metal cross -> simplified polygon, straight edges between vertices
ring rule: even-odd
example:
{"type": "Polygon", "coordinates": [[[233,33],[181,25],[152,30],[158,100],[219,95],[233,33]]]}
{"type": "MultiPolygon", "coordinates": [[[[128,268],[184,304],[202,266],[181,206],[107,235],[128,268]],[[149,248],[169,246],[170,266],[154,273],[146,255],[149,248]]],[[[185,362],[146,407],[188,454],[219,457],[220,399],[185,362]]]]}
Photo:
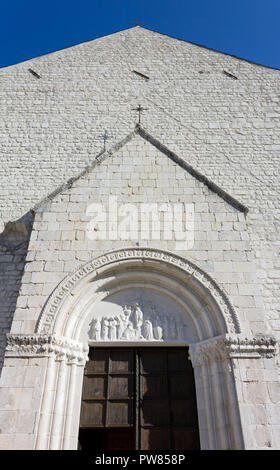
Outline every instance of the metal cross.
{"type": "Polygon", "coordinates": [[[138,124],[140,124],[141,118],[141,112],[144,112],[142,111],[147,110],[147,108],[143,108],[139,103],[138,108],[134,108],[132,109],[139,112],[139,119],[138,124]]]}
{"type": "Polygon", "coordinates": [[[104,144],[102,145],[104,145],[103,149],[104,153],[106,149],[106,141],[111,137],[107,134],[107,130],[105,130],[103,135],[99,137],[102,137],[104,144]]]}
{"type": "Polygon", "coordinates": [[[106,142],[109,138],[108,134],[107,136],[107,132],[106,129],[103,137],[104,141],[104,151],[106,147],[106,142]]]}

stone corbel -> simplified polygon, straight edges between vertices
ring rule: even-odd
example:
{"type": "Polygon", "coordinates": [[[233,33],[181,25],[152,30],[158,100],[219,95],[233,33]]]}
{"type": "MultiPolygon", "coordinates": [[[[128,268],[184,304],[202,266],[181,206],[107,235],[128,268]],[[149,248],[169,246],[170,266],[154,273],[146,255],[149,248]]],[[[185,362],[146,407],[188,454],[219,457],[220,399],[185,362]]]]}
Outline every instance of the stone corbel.
{"type": "Polygon", "coordinates": [[[70,364],[74,364],[84,366],[88,358],[88,345],[72,340],[68,338],[55,335],[45,335],[35,334],[31,335],[11,334],[7,334],[6,357],[54,357],[56,361],[64,361],[70,364]]]}
{"type": "Polygon", "coordinates": [[[247,337],[237,334],[226,334],[194,344],[190,344],[189,351],[190,358],[194,367],[224,361],[228,359],[239,358],[271,358],[277,354],[277,344],[276,340],[273,336],[263,335],[259,335],[255,337],[247,337]]]}

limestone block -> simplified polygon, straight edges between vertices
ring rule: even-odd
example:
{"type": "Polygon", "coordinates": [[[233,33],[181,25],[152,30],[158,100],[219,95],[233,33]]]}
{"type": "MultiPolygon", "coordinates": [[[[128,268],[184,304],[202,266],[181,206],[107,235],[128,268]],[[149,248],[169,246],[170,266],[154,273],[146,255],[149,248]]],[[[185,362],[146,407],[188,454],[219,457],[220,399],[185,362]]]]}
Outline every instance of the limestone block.
{"type": "Polygon", "coordinates": [[[265,406],[266,405],[259,405],[254,404],[254,405],[248,405],[250,423],[252,424],[265,425],[268,423],[268,419],[267,412],[265,406]]]}
{"type": "Polygon", "coordinates": [[[59,272],[63,271],[63,266],[65,264],[61,261],[48,261],[45,263],[44,270],[44,271],[49,272],[59,272]]]}
{"type": "Polygon", "coordinates": [[[14,444],[15,440],[15,436],[14,434],[2,433],[0,435],[0,450],[15,450],[14,444]]]}
{"type": "Polygon", "coordinates": [[[34,428],[35,424],[36,414],[34,411],[28,410],[17,411],[17,416],[15,424],[14,432],[21,433],[31,434],[34,432],[34,428]]]}
{"type": "Polygon", "coordinates": [[[249,383],[245,383],[243,384],[244,390],[244,396],[245,402],[251,403],[254,404],[263,404],[268,402],[268,395],[267,390],[264,384],[263,383],[255,382],[251,382],[249,383]]]}
{"type": "Polygon", "coordinates": [[[272,405],[268,404],[270,405],[266,405],[266,407],[268,418],[269,423],[273,425],[278,425],[280,421],[280,405],[272,405]]]}
{"type": "Polygon", "coordinates": [[[275,403],[280,403],[280,386],[279,379],[278,377],[278,382],[269,383],[267,384],[269,397],[272,403],[277,404],[275,403]]]}
{"type": "Polygon", "coordinates": [[[280,425],[276,424],[278,425],[271,426],[271,430],[273,438],[273,448],[277,450],[279,450],[280,446],[280,425]]]}
{"type": "Polygon", "coordinates": [[[272,438],[271,434],[268,429],[267,426],[263,425],[257,425],[254,430],[254,435],[256,442],[257,446],[260,448],[267,448],[272,447],[272,438]]]}
{"type": "Polygon", "coordinates": [[[33,449],[34,441],[35,437],[34,434],[28,434],[20,433],[22,434],[16,433],[14,436],[12,447],[13,450],[31,450],[33,449]]]}

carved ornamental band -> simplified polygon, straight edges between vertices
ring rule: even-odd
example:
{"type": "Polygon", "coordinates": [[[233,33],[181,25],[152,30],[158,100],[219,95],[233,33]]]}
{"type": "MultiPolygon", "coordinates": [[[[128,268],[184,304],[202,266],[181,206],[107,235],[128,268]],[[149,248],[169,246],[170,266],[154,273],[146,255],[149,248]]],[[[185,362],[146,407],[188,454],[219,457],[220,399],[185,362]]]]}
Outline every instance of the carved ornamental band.
{"type": "Polygon", "coordinates": [[[219,362],[227,359],[240,358],[252,358],[256,359],[261,357],[270,358],[276,355],[277,351],[277,343],[275,338],[271,336],[261,336],[249,338],[241,335],[228,335],[228,334],[194,344],[190,345],[189,350],[189,354],[194,367],[204,365],[208,365],[214,362],[219,362]]]}
{"type": "Polygon", "coordinates": [[[84,344],[66,338],[53,335],[25,335],[7,334],[6,357],[42,357],[46,356],[49,357],[53,356],[57,360],[64,360],[68,363],[84,366],[88,358],[87,356],[88,352],[88,346],[84,344]]]}

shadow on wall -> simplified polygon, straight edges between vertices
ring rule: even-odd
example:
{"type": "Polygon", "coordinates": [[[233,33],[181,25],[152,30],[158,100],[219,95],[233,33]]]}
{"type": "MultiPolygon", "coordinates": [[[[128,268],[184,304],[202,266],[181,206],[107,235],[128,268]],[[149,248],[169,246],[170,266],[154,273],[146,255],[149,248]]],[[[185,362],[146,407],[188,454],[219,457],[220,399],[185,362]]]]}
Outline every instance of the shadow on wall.
{"type": "Polygon", "coordinates": [[[0,235],[0,377],[2,371],[6,342],[6,334],[10,332],[11,326],[19,292],[21,286],[21,282],[24,269],[26,255],[34,218],[32,211],[29,211],[16,221],[7,223],[4,230],[0,235]]]}

